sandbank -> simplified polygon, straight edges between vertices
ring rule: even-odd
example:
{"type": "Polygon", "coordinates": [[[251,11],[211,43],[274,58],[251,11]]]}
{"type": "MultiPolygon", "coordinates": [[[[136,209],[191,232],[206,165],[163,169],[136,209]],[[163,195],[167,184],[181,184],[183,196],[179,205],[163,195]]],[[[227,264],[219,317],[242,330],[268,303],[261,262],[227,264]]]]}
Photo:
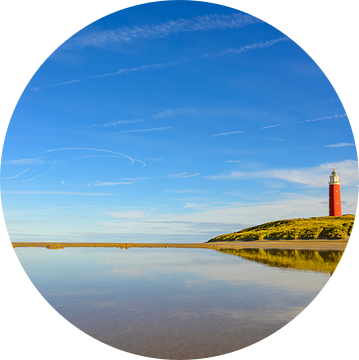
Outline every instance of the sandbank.
{"type": "Polygon", "coordinates": [[[13,248],[24,247],[44,247],[48,249],[60,249],[74,247],[90,247],[123,248],[127,249],[132,248],[195,248],[218,249],[240,249],[251,248],[274,249],[285,249],[308,250],[345,250],[348,240],[349,239],[309,239],[283,240],[265,239],[263,240],[226,241],[221,242],[201,243],[128,243],[82,242],[12,242],[13,248]]]}

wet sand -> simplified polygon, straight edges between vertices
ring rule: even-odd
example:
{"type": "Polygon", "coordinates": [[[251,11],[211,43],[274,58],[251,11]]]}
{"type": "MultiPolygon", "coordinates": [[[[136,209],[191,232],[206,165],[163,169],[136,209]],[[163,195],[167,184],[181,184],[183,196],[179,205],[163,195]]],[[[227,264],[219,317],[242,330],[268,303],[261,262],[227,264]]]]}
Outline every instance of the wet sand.
{"type": "Polygon", "coordinates": [[[22,247],[44,247],[50,249],[61,249],[67,247],[92,247],[123,248],[127,249],[132,248],[196,248],[219,249],[243,249],[250,248],[273,249],[321,250],[345,250],[348,240],[349,239],[309,239],[305,240],[301,239],[291,240],[273,240],[256,240],[238,241],[222,242],[200,243],[90,243],[60,242],[12,242],[13,248],[22,247]]]}

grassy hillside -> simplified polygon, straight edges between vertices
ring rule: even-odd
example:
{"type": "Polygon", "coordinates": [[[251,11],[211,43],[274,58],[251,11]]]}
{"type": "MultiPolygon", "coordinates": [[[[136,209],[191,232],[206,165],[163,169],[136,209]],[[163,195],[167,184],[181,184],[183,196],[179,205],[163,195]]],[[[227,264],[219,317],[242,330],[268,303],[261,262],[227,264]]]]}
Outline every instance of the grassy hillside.
{"type": "Polygon", "coordinates": [[[207,242],[226,241],[253,240],[268,239],[344,239],[350,236],[352,229],[355,217],[354,215],[345,215],[340,217],[322,217],[304,218],[285,220],[281,220],[270,222],[241,230],[237,232],[217,236],[207,242]]]}

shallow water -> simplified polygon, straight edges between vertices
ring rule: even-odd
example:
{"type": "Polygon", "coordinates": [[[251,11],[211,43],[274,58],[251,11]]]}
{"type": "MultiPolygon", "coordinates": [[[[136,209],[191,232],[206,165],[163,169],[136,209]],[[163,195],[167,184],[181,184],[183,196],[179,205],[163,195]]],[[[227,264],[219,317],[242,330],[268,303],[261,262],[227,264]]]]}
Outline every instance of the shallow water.
{"type": "MultiPolygon", "coordinates": [[[[210,357],[234,351],[250,345],[270,335],[285,325],[301,312],[316,296],[329,279],[329,272],[295,267],[275,265],[275,261],[270,264],[263,262],[263,255],[258,261],[258,255],[232,256],[228,253],[206,249],[136,248],[127,249],[111,248],[67,248],[59,250],[50,250],[42,248],[16,248],[16,252],[27,274],[43,296],[61,315],[87,334],[107,344],[125,351],[144,356],[169,359],[182,359],[210,357]]],[[[335,262],[339,256],[324,256],[327,262],[335,262]]],[[[307,252],[306,258],[312,259],[317,257],[307,252]]]]}

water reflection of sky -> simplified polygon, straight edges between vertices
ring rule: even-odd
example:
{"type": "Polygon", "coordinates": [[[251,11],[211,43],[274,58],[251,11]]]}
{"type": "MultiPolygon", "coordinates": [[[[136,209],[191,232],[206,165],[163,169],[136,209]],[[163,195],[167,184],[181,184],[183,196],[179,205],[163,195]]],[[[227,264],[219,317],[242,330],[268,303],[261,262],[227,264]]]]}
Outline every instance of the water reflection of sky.
{"type": "Polygon", "coordinates": [[[57,311],[77,327],[94,337],[112,346],[137,354],[163,358],[177,358],[213,356],[236,350],[258,341],[279,329],[301,312],[314,298],[329,278],[328,274],[273,268],[257,263],[207,249],[126,249],[83,248],[52,250],[37,248],[17,248],[16,252],[25,270],[39,291],[57,311]]]}

